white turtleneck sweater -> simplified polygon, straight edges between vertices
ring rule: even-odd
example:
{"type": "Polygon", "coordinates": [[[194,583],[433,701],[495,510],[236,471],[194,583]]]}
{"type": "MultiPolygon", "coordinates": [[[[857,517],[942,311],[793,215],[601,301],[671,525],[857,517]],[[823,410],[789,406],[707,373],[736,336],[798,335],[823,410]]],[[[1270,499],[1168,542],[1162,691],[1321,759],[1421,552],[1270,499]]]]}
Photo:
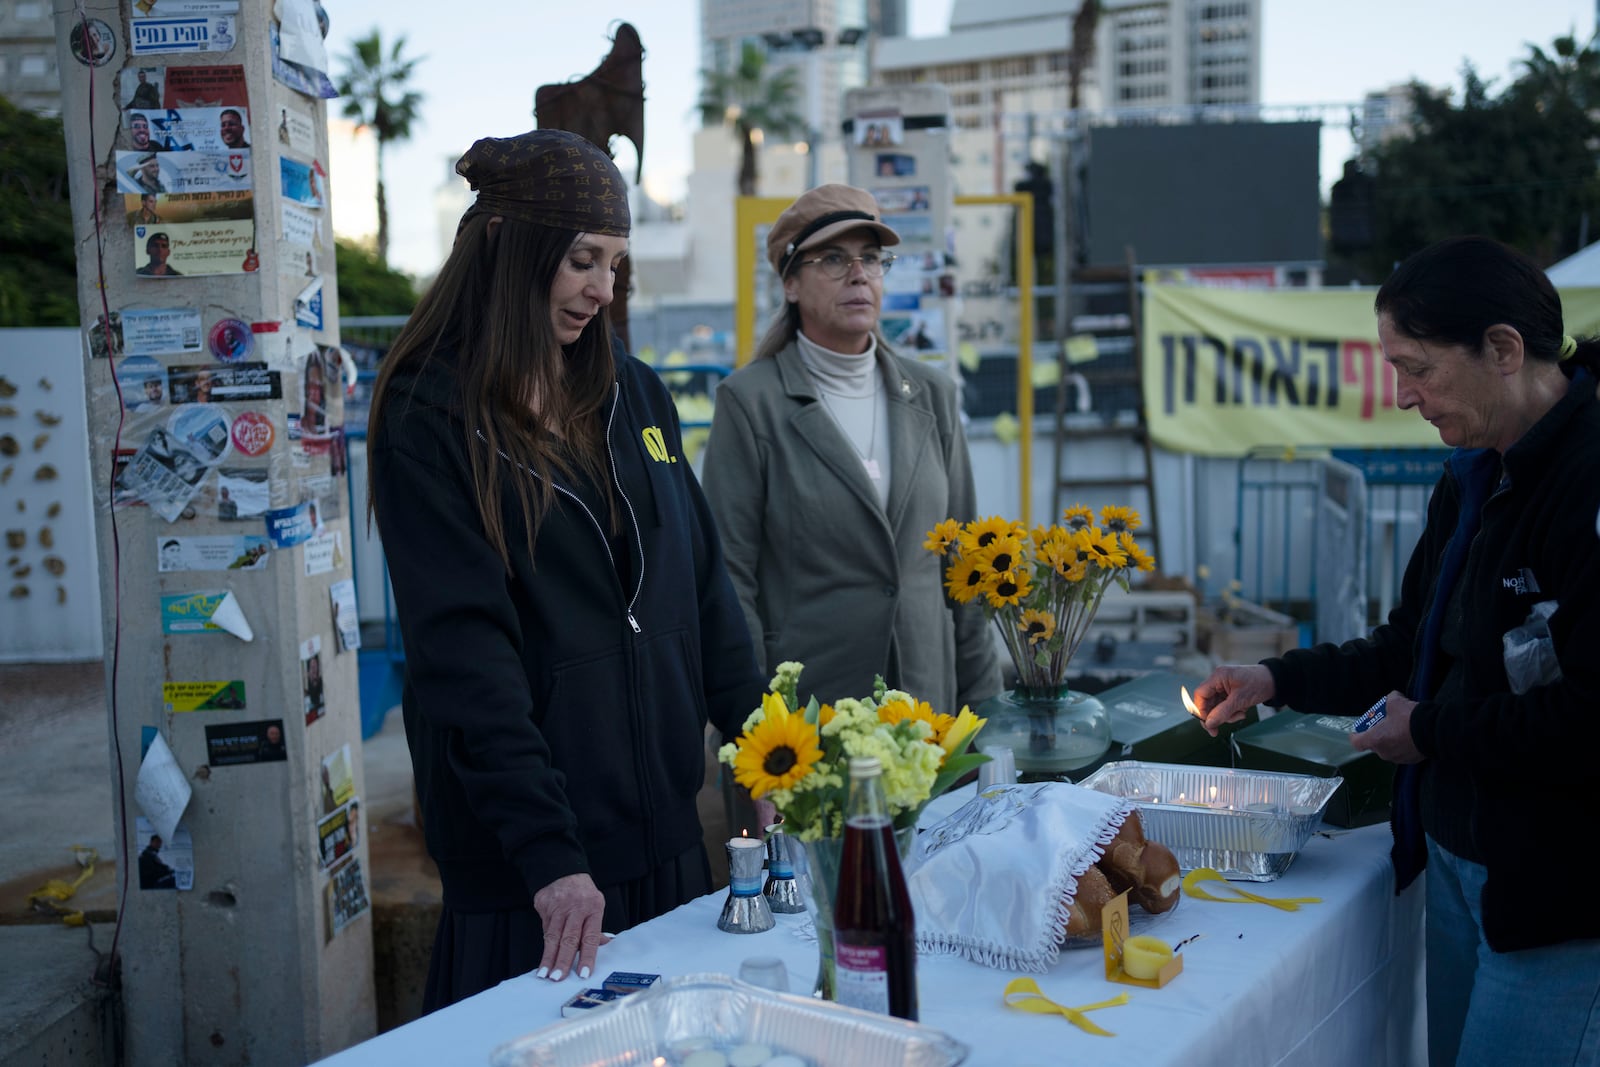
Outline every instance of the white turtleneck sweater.
{"type": "Polygon", "coordinates": [[[890,457],[887,398],[877,364],[875,337],[869,335],[867,351],[857,354],[840,353],[821,347],[799,332],[797,346],[803,363],[812,377],[822,401],[847,443],[861,462],[876,492],[880,505],[886,508],[890,487],[890,457]]]}

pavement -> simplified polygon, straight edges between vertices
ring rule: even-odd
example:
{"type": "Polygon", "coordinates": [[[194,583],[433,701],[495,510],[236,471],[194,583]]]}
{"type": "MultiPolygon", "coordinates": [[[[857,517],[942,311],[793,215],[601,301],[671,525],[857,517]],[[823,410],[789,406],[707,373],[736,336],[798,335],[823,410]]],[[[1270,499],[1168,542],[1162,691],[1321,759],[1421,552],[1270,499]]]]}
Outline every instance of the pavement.
{"type": "MultiPolygon", "coordinates": [[[[0,889],[0,1045],[0,1066],[39,1064],[98,1067],[112,1062],[106,1053],[116,1040],[118,1007],[95,977],[111,941],[119,890],[104,662],[0,665],[0,889]],[[29,898],[47,886],[66,896],[51,906],[29,898]],[[81,910],[88,925],[66,926],[60,913],[81,910]]],[[[362,744],[369,831],[369,888],[373,911],[376,996],[379,1032],[416,1018],[441,899],[438,879],[413,816],[411,765],[399,709],[387,713],[381,729],[362,744]]],[[[710,764],[699,806],[717,885],[727,884],[724,842],[729,835],[720,790],[710,779],[716,770],[710,764]]]]}

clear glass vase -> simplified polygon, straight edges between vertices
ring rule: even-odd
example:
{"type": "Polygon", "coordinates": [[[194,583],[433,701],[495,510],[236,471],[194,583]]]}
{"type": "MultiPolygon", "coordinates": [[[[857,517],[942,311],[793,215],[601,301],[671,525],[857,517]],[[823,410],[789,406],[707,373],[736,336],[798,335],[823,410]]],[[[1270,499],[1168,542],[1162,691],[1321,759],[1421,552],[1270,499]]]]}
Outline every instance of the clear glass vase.
{"type": "Polygon", "coordinates": [[[1011,747],[1019,774],[1055,778],[1085,768],[1099,760],[1111,745],[1111,721],[1103,703],[1094,696],[1062,686],[1050,687],[1021,687],[1005,691],[983,703],[975,712],[989,721],[982,732],[982,745],[1001,745],[1011,747]]]}
{"type": "MultiPolygon", "coordinates": [[[[843,838],[826,838],[811,842],[789,841],[796,882],[805,900],[815,929],[819,952],[819,966],[811,996],[830,1001],[835,1000],[836,963],[834,946],[833,899],[837,885],[842,854],[843,838]]],[[[895,830],[896,845],[902,861],[908,858],[915,839],[915,826],[895,830]]]]}

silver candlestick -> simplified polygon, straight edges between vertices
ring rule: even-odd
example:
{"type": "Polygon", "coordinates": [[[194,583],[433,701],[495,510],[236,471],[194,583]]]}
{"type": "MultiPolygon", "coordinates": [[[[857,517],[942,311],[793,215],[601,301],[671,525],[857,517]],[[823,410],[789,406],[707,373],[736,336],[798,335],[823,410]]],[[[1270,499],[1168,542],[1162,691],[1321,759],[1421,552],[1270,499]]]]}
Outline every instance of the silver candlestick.
{"type": "Polygon", "coordinates": [[[717,923],[719,930],[735,933],[757,933],[772,929],[776,925],[767,898],[762,895],[763,876],[762,865],[764,851],[760,841],[750,838],[732,838],[727,845],[730,875],[729,894],[717,923]]]}
{"type": "Polygon", "coordinates": [[[789,855],[787,837],[779,823],[766,826],[767,878],[763,892],[772,912],[788,914],[802,913],[806,911],[806,905],[797,885],[791,860],[789,855]]]}

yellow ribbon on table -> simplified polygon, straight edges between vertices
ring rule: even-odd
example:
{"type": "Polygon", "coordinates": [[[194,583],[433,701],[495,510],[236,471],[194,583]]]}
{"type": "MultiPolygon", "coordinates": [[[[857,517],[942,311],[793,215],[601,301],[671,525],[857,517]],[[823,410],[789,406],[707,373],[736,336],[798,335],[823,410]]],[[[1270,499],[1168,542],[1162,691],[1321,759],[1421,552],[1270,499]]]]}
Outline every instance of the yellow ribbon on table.
{"type": "Polygon", "coordinates": [[[1184,895],[1198,899],[1226,903],[1254,903],[1263,904],[1289,912],[1298,911],[1301,904],[1321,903],[1323,899],[1314,897],[1302,898],[1271,898],[1246,891],[1228,881],[1214,868],[1197,868],[1183,878],[1182,885],[1184,895]],[[1204,881],[1218,881],[1234,893],[1236,897],[1220,897],[1212,895],[1198,885],[1204,881]]]}
{"type": "Polygon", "coordinates": [[[1044,995],[1033,978],[1020,977],[1011,981],[1004,989],[1004,999],[1007,1006],[1023,1011],[1041,1014],[1060,1014],[1073,1024],[1088,1033],[1099,1036],[1115,1036],[1115,1034],[1096,1025],[1084,1013],[1095,1010],[1127,1004],[1130,998],[1124,993],[1105,1001],[1074,1007],[1058,1004],[1044,995]]]}

